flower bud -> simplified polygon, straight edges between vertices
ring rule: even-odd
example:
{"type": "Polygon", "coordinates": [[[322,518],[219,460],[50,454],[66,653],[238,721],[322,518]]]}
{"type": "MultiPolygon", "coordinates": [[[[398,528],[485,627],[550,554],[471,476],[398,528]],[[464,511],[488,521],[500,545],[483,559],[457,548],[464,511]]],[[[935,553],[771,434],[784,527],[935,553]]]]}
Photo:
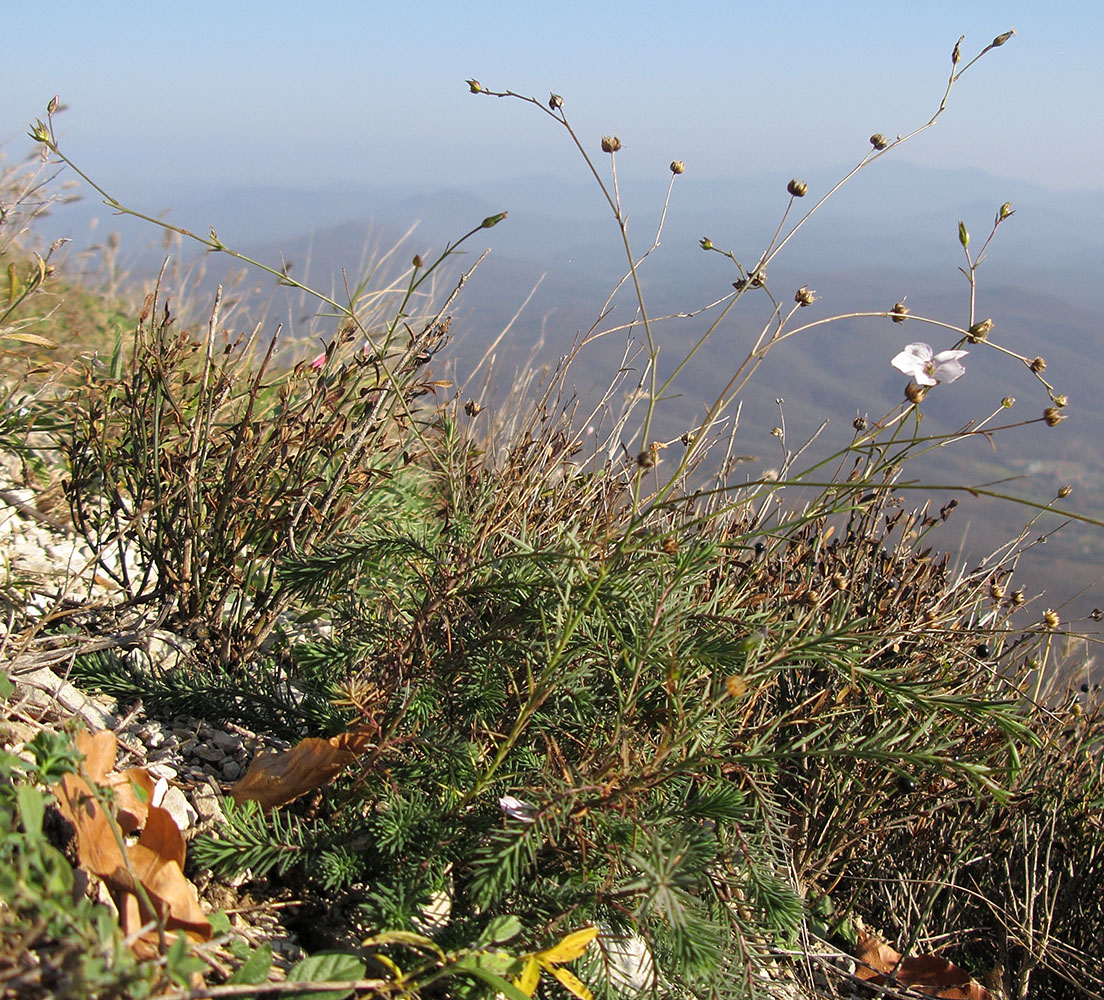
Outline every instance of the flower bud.
{"type": "Polygon", "coordinates": [[[601,143],[601,148],[603,152],[612,154],[618,151],[622,148],[622,144],[620,140],[617,136],[602,136],[601,143]]]}
{"type": "Polygon", "coordinates": [[[957,65],[960,60],[960,46],[965,36],[961,36],[954,46],[952,53],[952,66],[957,65]]]}
{"type": "Polygon", "coordinates": [[[1004,202],[1001,206],[998,212],[997,221],[1000,222],[1008,218],[1012,215],[1015,214],[1012,208],[1011,202],[1004,202]]]}
{"type": "Polygon", "coordinates": [[[1049,427],[1054,427],[1066,419],[1066,415],[1062,413],[1057,407],[1047,407],[1043,413],[1043,417],[1045,424],[1049,427]]]}
{"type": "Polygon", "coordinates": [[[488,229],[493,227],[502,221],[507,218],[508,212],[503,212],[485,218],[481,224],[480,228],[484,229],[488,229]]]}
{"type": "Polygon", "coordinates": [[[551,92],[548,104],[550,109],[554,111],[562,108],[563,104],[563,98],[559,95],[551,92]]]}
{"type": "Polygon", "coordinates": [[[787,185],[787,190],[790,195],[794,197],[800,198],[806,195],[808,188],[806,183],[792,178],[787,185]]]}
{"type": "Polygon", "coordinates": [[[910,311],[906,305],[904,299],[896,303],[890,311],[892,321],[896,323],[903,323],[907,317],[910,311]]]}
{"type": "Polygon", "coordinates": [[[34,141],[47,144],[50,140],[50,132],[46,125],[40,120],[37,119],[29,134],[34,141]]]}
{"type": "Polygon", "coordinates": [[[879,151],[886,149],[888,147],[889,143],[885,135],[881,133],[876,133],[870,136],[869,141],[874,148],[879,151]]]}
{"type": "Polygon", "coordinates": [[[1067,406],[1069,401],[1068,396],[1064,394],[1058,394],[1053,396],[1052,395],[1052,400],[1056,406],[1061,407],[1067,406]]]}
{"type": "Polygon", "coordinates": [[[1011,396],[1004,396],[1001,401],[1001,406],[1004,408],[1010,408],[1016,403],[1015,397],[1011,396]]]}
{"type": "Polygon", "coordinates": [[[855,430],[860,432],[865,431],[868,427],[868,418],[865,416],[858,416],[852,421],[852,425],[855,430]]]}
{"type": "Polygon", "coordinates": [[[1056,495],[1058,499],[1064,499],[1069,497],[1072,493],[1073,489],[1072,485],[1067,483],[1062,485],[1058,490],[1056,495]]]}
{"type": "Polygon", "coordinates": [[[642,469],[647,470],[653,468],[656,463],[655,455],[649,451],[641,451],[637,457],[637,465],[642,469]]]}
{"type": "Polygon", "coordinates": [[[1016,33],[1013,29],[1003,33],[994,38],[990,47],[999,47],[1006,43],[1016,33]]]}
{"type": "Polygon", "coordinates": [[[1005,589],[1003,585],[993,582],[989,588],[989,595],[991,599],[998,601],[1004,598],[1005,594],[1005,589]]]}
{"type": "Polygon", "coordinates": [[[1046,627],[1051,630],[1057,630],[1061,625],[1061,619],[1059,614],[1052,609],[1046,609],[1043,615],[1043,621],[1046,627]]]}
{"type": "Polygon", "coordinates": [[[420,254],[415,254],[412,260],[412,266],[417,269],[421,268],[423,265],[423,260],[420,254]]]}
{"type": "Polygon", "coordinates": [[[469,399],[466,403],[464,408],[466,415],[473,417],[477,416],[484,408],[483,406],[472,399],[469,399]]]}
{"type": "Polygon", "coordinates": [[[707,237],[703,237],[699,242],[700,247],[704,250],[708,251],[714,249],[714,245],[711,239],[707,237]]]}
{"type": "Polygon", "coordinates": [[[959,221],[958,226],[958,235],[959,241],[963,248],[968,248],[970,238],[966,227],[964,221],[959,221]]]}
{"type": "Polygon", "coordinates": [[[985,341],[994,325],[992,318],[989,318],[973,324],[969,329],[967,336],[970,343],[977,343],[985,341]]]}
{"type": "Polygon", "coordinates": [[[806,307],[812,304],[815,300],[815,293],[806,286],[802,286],[797,292],[794,297],[794,301],[801,307],[806,307]]]}
{"type": "Polygon", "coordinates": [[[469,88],[470,93],[477,94],[483,92],[484,89],[480,83],[480,82],[474,79],[470,79],[466,81],[469,88]]]}
{"type": "Polygon", "coordinates": [[[60,106],[60,102],[59,95],[55,94],[48,103],[47,108],[47,115],[51,116],[57,112],[60,106]]]}
{"type": "Polygon", "coordinates": [[[1028,365],[1032,372],[1039,374],[1046,370],[1047,364],[1043,357],[1039,356],[1030,361],[1028,365]]]}
{"type": "Polygon", "coordinates": [[[682,175],[685,171],[685,163],[681,160],[675,160],[670,163],[670,171],[676,175],[682,175]]]}
{"type": "Polygon", "coordinates": [[[1009,596],[1009,602],[1015,607],[1020,607],[1026,602],[1026,598],[1022,589],[1018,589],[1011,592],[1009,596]]]}
{"type": "Polygon", "coordinates": [[[910,382],[905,391],[906,399],[913,404],[918,404],[922,401],[926,394],[927,388],[910,382]]]}
{"type": "Polygon", "coordinates": [[[726,678],[725,683],[726,690],[729,696],[733,698],[741,698],[747,691],[747,683],[740,675],[731,675],[726,678]]]}

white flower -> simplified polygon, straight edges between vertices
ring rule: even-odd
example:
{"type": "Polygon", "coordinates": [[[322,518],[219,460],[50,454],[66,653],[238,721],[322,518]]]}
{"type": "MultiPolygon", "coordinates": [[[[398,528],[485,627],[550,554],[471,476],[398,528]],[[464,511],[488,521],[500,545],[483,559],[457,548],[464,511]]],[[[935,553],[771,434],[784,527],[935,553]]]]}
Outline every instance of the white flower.
{"type": "Polygon", "coordinates": [[[532,823],[535,819],[536,806],[510,795],[499,797],[498,803],[503,812],[510,817],[525,823],[532,823]]]}
{"type": "Polygon", "coordinates": [[[958,359],[967,355],[968,351],[950,350],[934,354],[931,346],[925,343],[912,343],[892,359],[891,364],[922,386],[932,386],[942,381],[953,382],[965,373],[965,369],[958,359]]]}

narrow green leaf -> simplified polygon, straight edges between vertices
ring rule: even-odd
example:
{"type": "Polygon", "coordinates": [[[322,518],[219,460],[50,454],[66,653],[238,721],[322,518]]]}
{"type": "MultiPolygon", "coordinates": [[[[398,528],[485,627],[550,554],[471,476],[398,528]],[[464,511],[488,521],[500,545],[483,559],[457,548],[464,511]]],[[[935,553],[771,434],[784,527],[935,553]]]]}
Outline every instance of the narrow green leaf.
{"type": "Polygon", "coordinates": [[[482,956],[476,954],[465,956],[452,967],[455,971],[468,973],[478,978],[510,1000],[531,1000],[531,998],[507,980],[488,969],[481,964],[482,956]]]}
{"type": "Polygon", "coordinates": [[[501,915],[492,919],[484,928],[477,941],[477,946],[500,944],[510,940],[519,934],[522,928],[521,920],[515,915],[501,915]]]}
{"type": "Polygon", "coordinates": [[[16,789],[16,793],[21,822],[28,838],[36,838],[41,836],[45,809],[43,798],[36,788],[26,785],[19,785],[16,789]]]}
{"type": "Polygon", "coordinates": [[[272,948],[270,943],[264,943],[253,951],[245,961],[226,981],[230,984],[259,984],[266,980],[272,964],[272,948]]]}

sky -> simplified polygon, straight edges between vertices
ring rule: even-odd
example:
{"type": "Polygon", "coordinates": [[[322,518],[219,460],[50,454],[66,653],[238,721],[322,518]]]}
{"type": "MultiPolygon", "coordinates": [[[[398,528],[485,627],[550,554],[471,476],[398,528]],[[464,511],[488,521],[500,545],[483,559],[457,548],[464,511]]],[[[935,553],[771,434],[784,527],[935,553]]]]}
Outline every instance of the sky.
{"type": "Polygon", "coordinates": [[[1104,58],[1104,4],[1089,2],[789,2],[722,0],[591,2],[298,2],[241,0],[179,4],[54,0],[48,5],[4,5],[4,61],[0,73],[0,142],[10,158],[29,150],[26,128],[57,92],[68,109],[55,120],[63,148],[114,195],[171,201],[174,192],[250,184],[310,188],[351,182],[437,188],[542,172],[580,177],[584,168],[561,128],[530,105],[469,94],[466,79],[544,99],[555,90],[583,141],[596,153],[603,133],[621,137],[620,171],[656,177],[677,157],[700,176],[717,178],[777,172],[786,176],[858,161],[874,131],[893,136],[923,125],[939,105],[959,34],[967,57],[1011,27],[1018,35],[980,61],[955,87],[943,118],[900,154],[917,164],[975,168],[1059,190],[1104,189],[1104,58]]]}

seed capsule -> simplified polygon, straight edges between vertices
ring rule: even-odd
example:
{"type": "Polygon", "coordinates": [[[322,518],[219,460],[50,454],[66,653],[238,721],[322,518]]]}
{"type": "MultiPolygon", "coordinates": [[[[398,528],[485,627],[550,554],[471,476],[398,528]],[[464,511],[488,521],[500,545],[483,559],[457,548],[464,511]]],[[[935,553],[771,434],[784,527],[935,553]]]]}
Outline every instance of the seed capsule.
{"type": "Polygon", "coordinates": [[[969,329],[967,337],[970,343],[977,343],[985,341],[994,325],[992,318],[988,318],[984,320],[973,324],[969,329]]]}

